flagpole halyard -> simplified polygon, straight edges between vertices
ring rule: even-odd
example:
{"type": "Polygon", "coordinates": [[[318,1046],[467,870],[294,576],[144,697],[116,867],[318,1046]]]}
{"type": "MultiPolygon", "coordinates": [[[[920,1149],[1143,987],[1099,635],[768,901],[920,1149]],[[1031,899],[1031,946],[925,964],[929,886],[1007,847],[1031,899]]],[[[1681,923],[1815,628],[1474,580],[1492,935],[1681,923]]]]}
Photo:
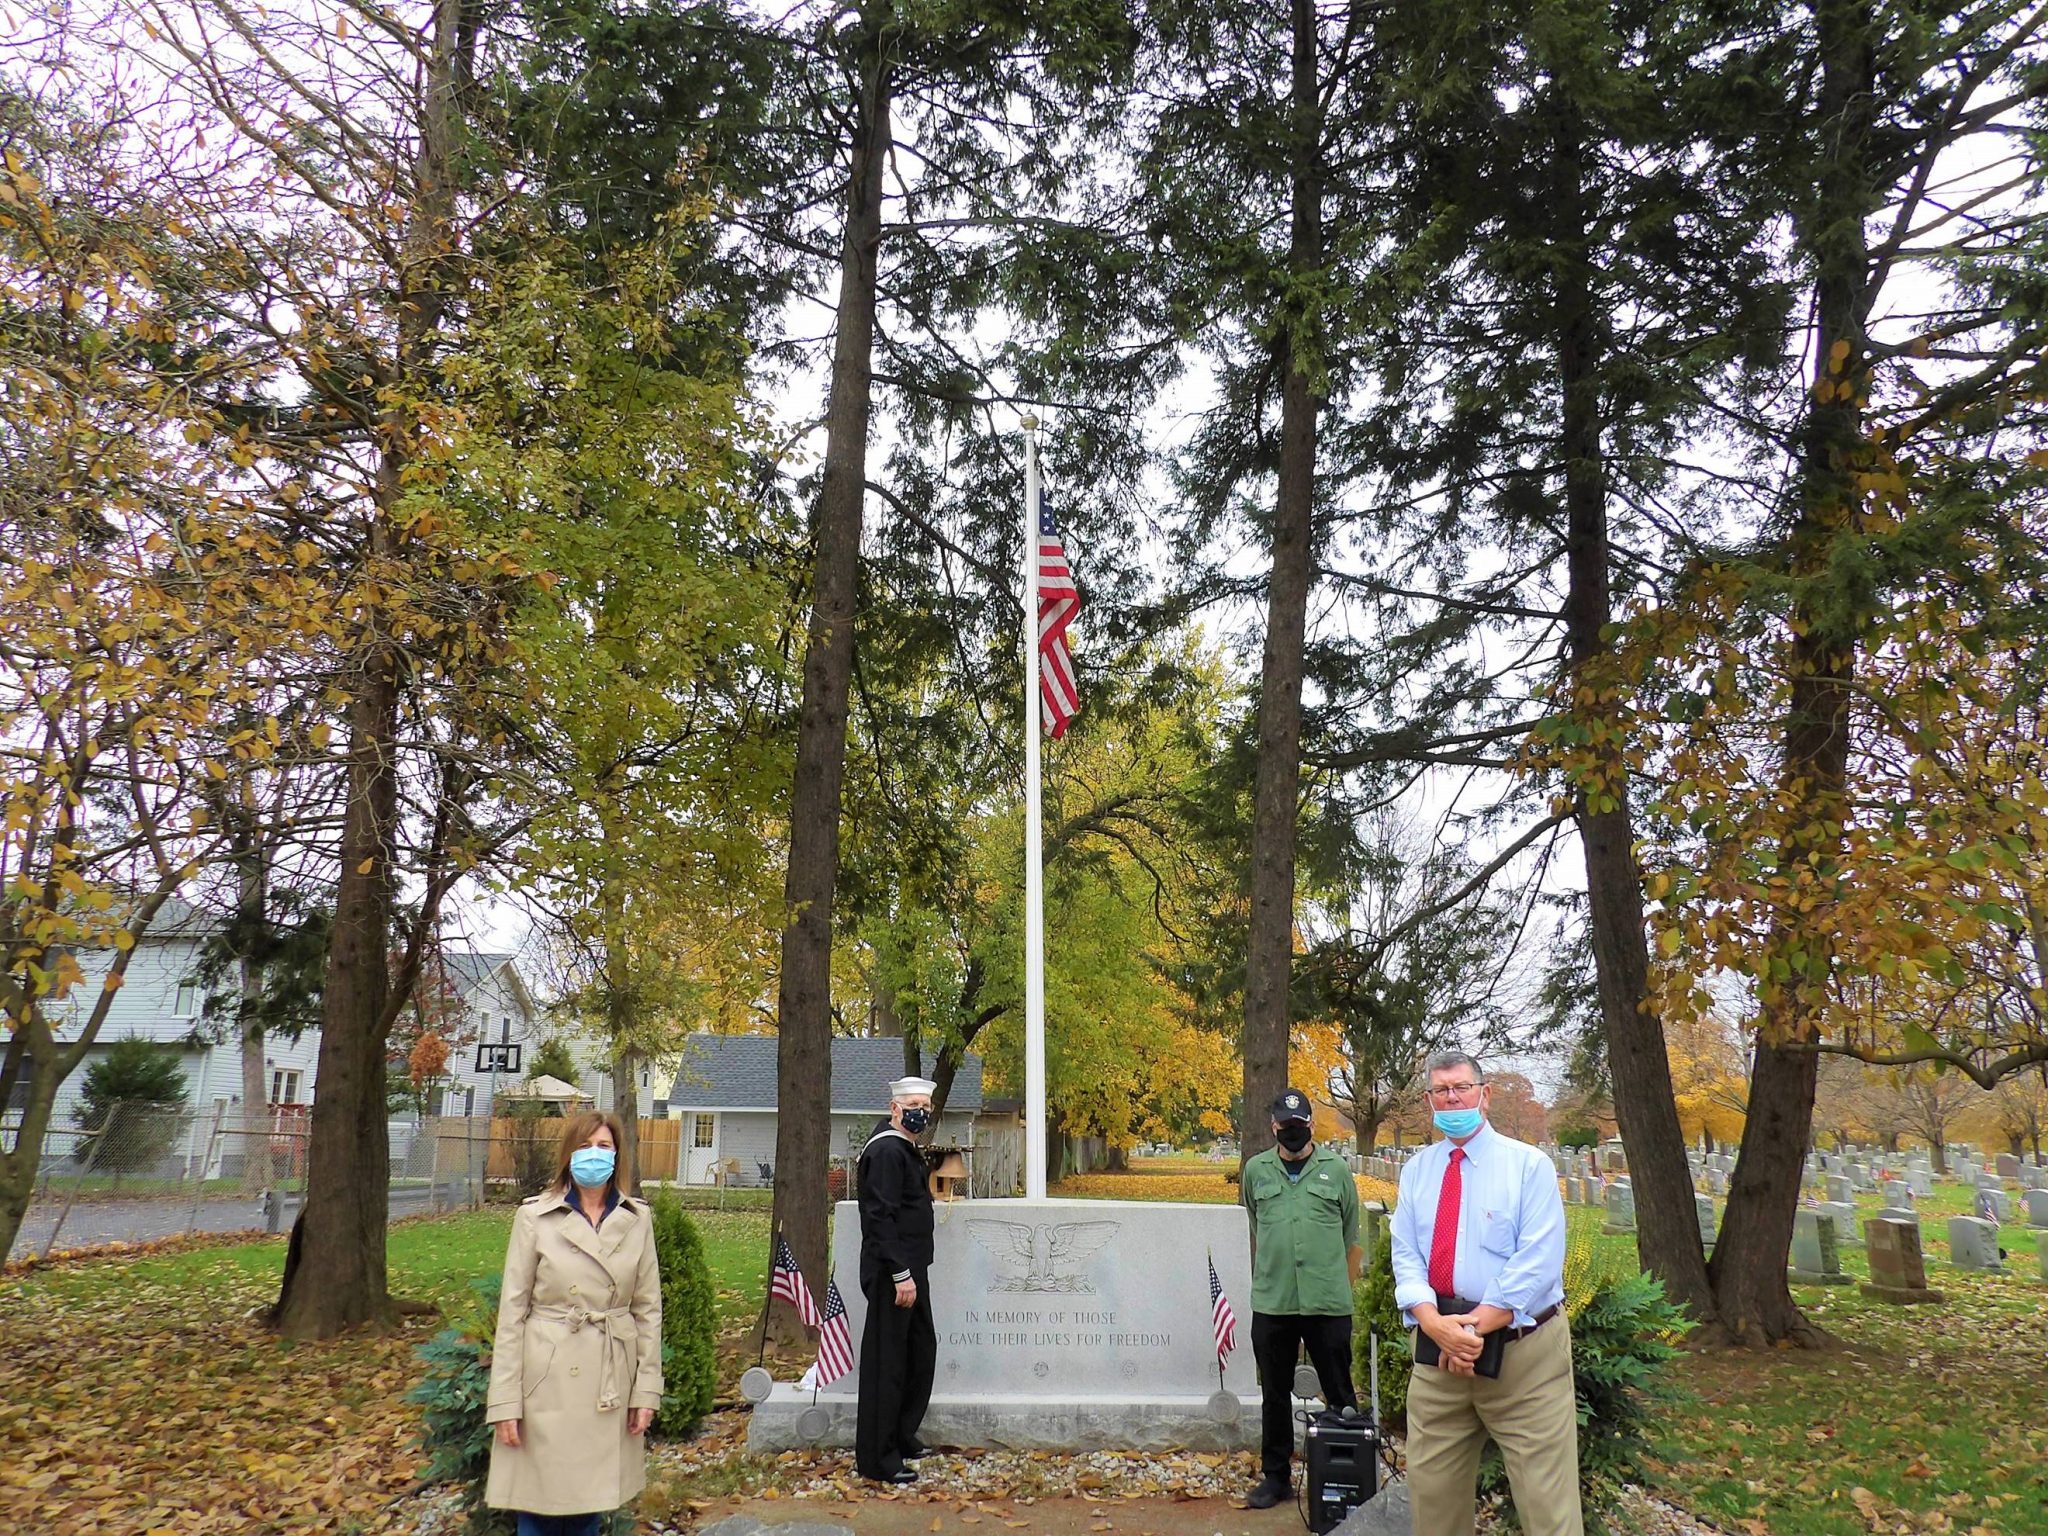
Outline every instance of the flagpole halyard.
{"type": "Polygon", "coordinates": [[[1021,421],[1025,442],[1025,483],[1023,513],[1024,600],[1023,605],[1025,789],[1025,1193],[1027,1199],[1044,1200],[1047,1156],[1046,1129],[1043,962],[1044,958],[1041,777],[1040,535],[1041,511],[1035,416],[1025,415],[1021,421]]]}

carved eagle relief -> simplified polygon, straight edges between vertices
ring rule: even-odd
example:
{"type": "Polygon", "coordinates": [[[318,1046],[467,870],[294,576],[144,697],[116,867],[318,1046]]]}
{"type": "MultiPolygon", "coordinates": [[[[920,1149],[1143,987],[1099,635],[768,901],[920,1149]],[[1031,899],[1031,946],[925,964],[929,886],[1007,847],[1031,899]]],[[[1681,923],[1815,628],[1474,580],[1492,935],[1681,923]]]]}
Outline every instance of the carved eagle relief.
{"type": "Polygon", "coordinates": [[[999,1272],[989,1288],[990,1292],[1092,1293],[1095,1288],[1078,1270],[1082,1262],[1103,1249],[1118,1232],[1121,1224],[1112,1220],[1033,1224],[989,1219],[971,1219],[966,1223],[971,1236],[998,1260],[999,1272]]]}

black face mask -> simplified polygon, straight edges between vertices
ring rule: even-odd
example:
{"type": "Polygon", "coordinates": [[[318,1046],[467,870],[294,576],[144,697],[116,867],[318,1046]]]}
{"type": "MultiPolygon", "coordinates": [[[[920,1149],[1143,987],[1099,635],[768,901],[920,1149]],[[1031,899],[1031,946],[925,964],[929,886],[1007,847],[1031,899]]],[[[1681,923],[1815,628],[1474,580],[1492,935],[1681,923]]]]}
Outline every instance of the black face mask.
{"type": "Polygon", "coordinates": [[[1298,1154],[1310,1144],[1312,1137],[1312,1127],[1308,1122],[1292,1120],[1280,1124],[1275,1137],[1283,1149],[1298,1154]]]}
{"type": "Polygon", "coordinates": [[[901,1115],[901,1123],[903,1131],[912,1136],[921,1135],[930,1125],[931,1113],[927,1107],[903,1108],[901,1115]]]}

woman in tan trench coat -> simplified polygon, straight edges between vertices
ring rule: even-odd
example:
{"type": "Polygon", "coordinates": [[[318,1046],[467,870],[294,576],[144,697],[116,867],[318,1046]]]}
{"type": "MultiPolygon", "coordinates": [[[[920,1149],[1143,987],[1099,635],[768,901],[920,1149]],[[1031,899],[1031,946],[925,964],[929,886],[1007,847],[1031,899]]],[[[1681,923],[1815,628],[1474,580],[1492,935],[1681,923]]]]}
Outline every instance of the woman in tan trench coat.
{"type": "Polygon", "coordinates": [[[565,1125],[559,1170],[550,1188],[517,1208],[506,1260],[485,1417],[496,1427],[486,1494],[487,1505],[519,1512],[519,1536],[596,1536],[601,1516],[633,1499],[644,1485],[645,1435],[661,1399],[660,1288],[651,1218],[644,1201],[621,1195],[615,1156],[622,1128],[611,1114],[588,1112],[565,1125]]]}

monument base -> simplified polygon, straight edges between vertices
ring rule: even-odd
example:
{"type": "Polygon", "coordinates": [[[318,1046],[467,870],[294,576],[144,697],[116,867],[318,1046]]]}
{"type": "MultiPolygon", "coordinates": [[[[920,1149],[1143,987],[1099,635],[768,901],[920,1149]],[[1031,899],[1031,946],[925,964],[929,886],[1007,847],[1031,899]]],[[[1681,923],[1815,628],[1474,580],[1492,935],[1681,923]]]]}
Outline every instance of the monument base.
{"type": "Polygon", "coordinates": [[[1794,1283],[1813,1285],[1842,1285],[1851,1283],[1852,1277],[1840,1272],[1825,1272],[1804,1270],[1797,1268],[1789,1268],[1787,1277],[1794,1283]]]}
{"type": "MultiPolygon", "coordinates": [[[[1260,1443],[1260,1400],[1255,1396],[1218,1392],[1204,1396],[1096,1395],[1064,1402],[1044,1395],[934,1392],[919,1433],[924,1443],[936,1447],[1077,1451],[1106,1449],[1226,1451],[1257,1448],[1260,1443]]],[[[747,1441],[749,1452],[769,1453],[811,1447],[851,1448],[855,1438],[857,1400],[839,1393],[813,1393],[780,1382],[750,1414],[747,1441]]]]}
{"type": "Polygon", "coordinates": [[[1867,1282],[1863,1282],[1860,1287],[1862,1294],[1870,1298],[1901,1305],[1945,1302],[1945,1294],[1940,1290],[1906,1288],[1867,1282]]]}

